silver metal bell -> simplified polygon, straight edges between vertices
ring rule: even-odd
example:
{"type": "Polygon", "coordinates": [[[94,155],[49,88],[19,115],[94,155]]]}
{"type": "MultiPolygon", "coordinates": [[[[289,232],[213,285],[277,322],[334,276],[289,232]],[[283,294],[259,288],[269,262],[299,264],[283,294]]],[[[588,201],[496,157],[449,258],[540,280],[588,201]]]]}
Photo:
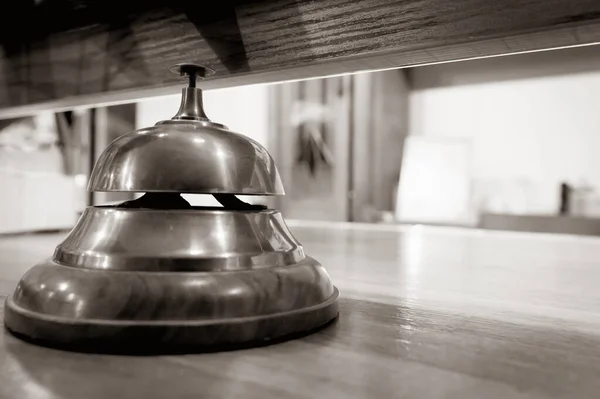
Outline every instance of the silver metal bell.
{"type": "Polygon", "coordinates": [[[196,78],[209,75],[210,70],[194,64],[179,64],[172,69],[189,78],[189,87],[183,89],[180,109],[172,119],[121,136],[104,150],[91,175],[88,190],[145,193],[142,197],[114,206],[89,206],[69,235],[56,249],[53,257],[34,266],[24,275],[13,294],[6,299],[5,325],[12,333],[37,343],[79,350],[106,351],[139,351],[201,350],[248,344],[256,344],[309,332],[326,324],[338,315],[338,294],[323,266],[307,255],[288,229],[279,210],[243,203],[236,195],[284,195],[284,190],[274,161],[264,147],[248,137],[229,131],[225,126],[210,121],[203,111],[201,90],[196,87],[196,78]],[[193,207],[181,197],[181,193],[213,194],[224,207],[193,207]]]}

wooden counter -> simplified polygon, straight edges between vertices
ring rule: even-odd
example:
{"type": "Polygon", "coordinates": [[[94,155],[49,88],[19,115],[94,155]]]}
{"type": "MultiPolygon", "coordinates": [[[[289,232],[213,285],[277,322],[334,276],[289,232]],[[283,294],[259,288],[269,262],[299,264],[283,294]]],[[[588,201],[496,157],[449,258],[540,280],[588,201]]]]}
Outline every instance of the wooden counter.
{"type": "Polygon", "coordinates": [[[130,102],[144,97],[180,93],[181,81],[167,69],[179,62],[198,62],[213,68],[217,73],[201,86],[205,88],[224,87],[312,77],[368,70],[401,67],[590,44],[600,43],[600,2],[593,0],[332,0],[311,1],[291,0],[227,0],[201,4],[192,0],[103,1],[57,0],[34,1],[6,0],[0,13],[0,118],[11,118],[49,109],[61,109],[119,102],[130,102]]]}
{"type": "MultiPolygon", "coordinates": [[[[324,330],[307,337],[263,348],[212,354],[150,357],[124,357],[71,353],[34,346],[18,340],[5,331],[0,333],[0,398],[211,398],[439,398],[598,398],[600,384],[600,238],[553,235],[542,235],[424,227],[389,227],[382,230],[370,225],[353,227],[324,225],[304,226],[289,224],[306,249],[326,266],[342,294],[340,320],[324,330]]],[[[7,296],[23,272],[36,261],[49,255],[62,235],[0,237],[0,296],[7,296]]]]}

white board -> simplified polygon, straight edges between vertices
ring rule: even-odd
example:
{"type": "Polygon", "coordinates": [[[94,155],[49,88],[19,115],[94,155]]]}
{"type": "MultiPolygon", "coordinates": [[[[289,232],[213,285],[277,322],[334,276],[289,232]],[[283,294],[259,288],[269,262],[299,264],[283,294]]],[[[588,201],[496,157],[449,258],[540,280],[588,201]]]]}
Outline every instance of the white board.
{"type": "Polygon", "coordinates": [[[402,222],[450,224],[469,225],[474,223],[471,199],[470,142],[466,139],[433,138],[414,136],[408,136],[405,143],[396,206],[396,219],[402,222]]]}

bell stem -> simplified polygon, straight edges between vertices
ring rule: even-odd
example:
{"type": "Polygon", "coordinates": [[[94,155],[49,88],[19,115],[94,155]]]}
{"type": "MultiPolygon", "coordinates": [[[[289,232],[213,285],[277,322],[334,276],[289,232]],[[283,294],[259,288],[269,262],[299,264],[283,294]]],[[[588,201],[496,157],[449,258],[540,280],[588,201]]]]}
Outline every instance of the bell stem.
{"type": "Polygon", "coordinates": [[[176,115],[171,119],[176,120],[188,120],[209,121],[203,109],[202,90],[195,87],[195,79],[193,79],[194,85],[191,85],[192,80],[190,76],[190,87],[182,88],[182,98],[180,107],[176,115]]]}

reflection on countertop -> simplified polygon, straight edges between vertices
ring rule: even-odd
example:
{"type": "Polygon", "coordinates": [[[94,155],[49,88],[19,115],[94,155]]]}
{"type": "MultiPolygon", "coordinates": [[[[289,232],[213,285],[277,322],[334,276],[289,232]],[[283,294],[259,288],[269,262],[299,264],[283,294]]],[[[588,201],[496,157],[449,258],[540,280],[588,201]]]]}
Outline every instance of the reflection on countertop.
{"type": "MultiPolygon", "coordinates": [[[[339,321],[313,335],[270,346],[239,351],[177,356],[107,356],[65,352],[27,344],[0,329],[0,398],[74,398],[139,397],[150,398],[183,397],[308,398],[390,398],[394,397],[527,398],[595,398],[600,388],[600,291],[596,288],[600,272],[600,238],[415,226],[380,226],[372,224],[289,222],[291,231],[307,250],[322,262],[341,292],[339,321]]],[[[36,261],[47,256],[64,235],[0,237],[0,297],[8,293],[24,271],[36,261]]]]}

